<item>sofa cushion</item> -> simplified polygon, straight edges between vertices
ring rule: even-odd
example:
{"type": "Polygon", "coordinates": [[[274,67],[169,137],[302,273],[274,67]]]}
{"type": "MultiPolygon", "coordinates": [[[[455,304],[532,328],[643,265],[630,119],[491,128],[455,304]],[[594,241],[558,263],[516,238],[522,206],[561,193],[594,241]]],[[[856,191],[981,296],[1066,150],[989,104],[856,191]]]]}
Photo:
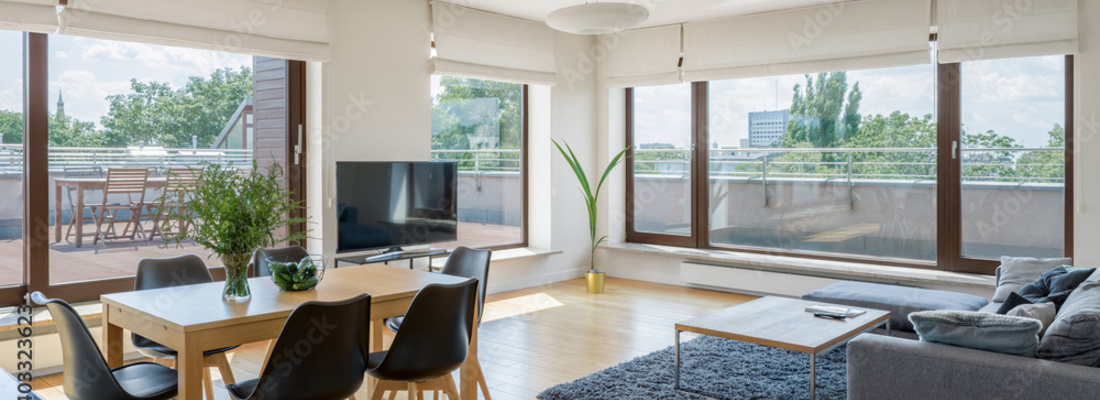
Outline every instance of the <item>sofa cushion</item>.
{"type": "Polygon", "coordinates": [[[1023,286],[1033,283],[1044,273],[1058,266],[1072,264],[1072,258],[1046,258],[1042,259],[1015,257],[1001,257],[1001,264],[997,269],[997,287],[992,300],[994,302],[1000,303],[1005,301],[1010,293],[1019,291],[1023,286]]]}
{"type": "Polygon", "coordinates": [[[1039,341],[1038,334],[1042,326],[1037,319],[968,311],[937,310],[910,313],[909,317],[922,341],[1028,357],[1035,357],[1039,341]]]}
{"type": "Polygon", "coordinates": [[[1089,281],[1079,286],[1068,298],[1059,311],[1055,320],[1047,330],[1039,346],[1038,357],[1045,359],[1087,366],[1100,366],[1100,281],[1089,281]]]}
{"type": "Polygon", "coordinates": [[[1043,337],[1046,331],[1052,324],[1056,318],[1057,313],[1057,309],[1054,303],[1048,302],[1042,302],[1044,303],[1022,304],[1008,311],[1005,315],[1032,318],[1039,320],[1043,324],[1039,334],[1040,338],[1043,337]]]}
{"type": "Polygon", "coordinates": [[[804,294],[801,298],[805,300],[883,310],[891,312],[890,323],[892,329],[907,331],[913,331],[913,326],[907,317],[912,312],[928,310],[959,310],[976,311],[987,305],[989,301],[980,297],[962,293],[863,282],[844,281],[804,294]]]}

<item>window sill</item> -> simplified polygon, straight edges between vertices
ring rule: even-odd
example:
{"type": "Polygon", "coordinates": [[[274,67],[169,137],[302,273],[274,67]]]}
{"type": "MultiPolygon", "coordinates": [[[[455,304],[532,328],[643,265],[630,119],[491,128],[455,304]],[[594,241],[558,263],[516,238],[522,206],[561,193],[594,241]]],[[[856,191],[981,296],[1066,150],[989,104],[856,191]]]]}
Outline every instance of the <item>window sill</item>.
{"type": "Polygon", "coordinates": [[[601,248],[610,251],[624,251],[682,257],[688,260],[704,261],[708,263],[734,265],[743,268],[817,276],[886,281],[895,281],[901,283],[926,284],[940,284],[971,287],[991,290],[995,288],[995,277],[989,275],[886,266],[852,262],[818,260],[805,258],[747,253],[726,250],[698,249],[638,243],[616,243],[602,245],[601,248]]]}
{"type": "MultiPolygon", "coordinates": [[[[562,250],[555,250],[527,247],[499,250],[493,250],[491,257],[491,261],[496,262],[511,260],[516,260],[528,258],[549,256],[562,253],[562,250]]],[[[432,261],[432,268],[440,268],[446,263],[446,258],[434,258],[432,261]]]]}
{"type": "MultiPolygon", "coordinates": [[[[21,314],[16,314],[16,308],[5,308],[6,314],[0,317],[0,341],[22,338],[17,329],[27,326],[18,324],[18,318],[21,314]]],[[[45,306],[38,306],[33,309],[33,336],[38,336],[56,333],[56,329],[51,315],[45,306]]],[[[101,326],[102,306],[99,301],[74,304],[73,306],[89,328],[101,326]]]]}

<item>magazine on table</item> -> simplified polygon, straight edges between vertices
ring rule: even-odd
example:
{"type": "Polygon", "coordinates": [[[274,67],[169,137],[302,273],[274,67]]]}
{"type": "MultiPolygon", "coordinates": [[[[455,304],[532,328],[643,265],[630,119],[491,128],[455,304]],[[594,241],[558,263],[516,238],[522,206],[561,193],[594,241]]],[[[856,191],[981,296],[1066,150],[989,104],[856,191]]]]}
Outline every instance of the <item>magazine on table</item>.
{"type": "Polygon", "coordinates": [[[813,305],[806,308],[805,311],[816,314],[842,314],[850,318],[856,317],[865,314],[867,310],[831,305],[813,305]]]}

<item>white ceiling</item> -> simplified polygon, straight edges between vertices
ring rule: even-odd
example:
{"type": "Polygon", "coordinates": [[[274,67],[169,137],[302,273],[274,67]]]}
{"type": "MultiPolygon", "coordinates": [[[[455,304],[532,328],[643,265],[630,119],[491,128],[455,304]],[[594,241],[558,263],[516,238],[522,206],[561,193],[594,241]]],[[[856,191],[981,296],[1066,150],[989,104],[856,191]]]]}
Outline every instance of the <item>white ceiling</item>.
{"type": "MultiPolygon", "coordinates": [[[[692,21],[698,21],[801,7],[824,4],[824,0],[613,0],[613,1],[639,4],[647,7],[651,13],[649,19],[637,27],[650,27],[692,21]]],[[[550,12],[560,8],[586,3],[586,0],[487,0],[453,1],[449,2],[496,13],[542,22],[550,12]]]]}

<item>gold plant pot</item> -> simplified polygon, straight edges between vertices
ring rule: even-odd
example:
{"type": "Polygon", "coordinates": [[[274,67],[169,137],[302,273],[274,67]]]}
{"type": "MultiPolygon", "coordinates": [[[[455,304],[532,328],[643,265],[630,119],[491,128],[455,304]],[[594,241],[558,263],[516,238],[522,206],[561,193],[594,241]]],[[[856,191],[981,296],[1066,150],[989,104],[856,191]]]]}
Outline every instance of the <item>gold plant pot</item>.
{"type": "Polygon", "coordinates": [[[592,270],[586,273],[587,292],[593,294],[599,294],[604,292],[605,273],[597,270],[592,270]]]}

